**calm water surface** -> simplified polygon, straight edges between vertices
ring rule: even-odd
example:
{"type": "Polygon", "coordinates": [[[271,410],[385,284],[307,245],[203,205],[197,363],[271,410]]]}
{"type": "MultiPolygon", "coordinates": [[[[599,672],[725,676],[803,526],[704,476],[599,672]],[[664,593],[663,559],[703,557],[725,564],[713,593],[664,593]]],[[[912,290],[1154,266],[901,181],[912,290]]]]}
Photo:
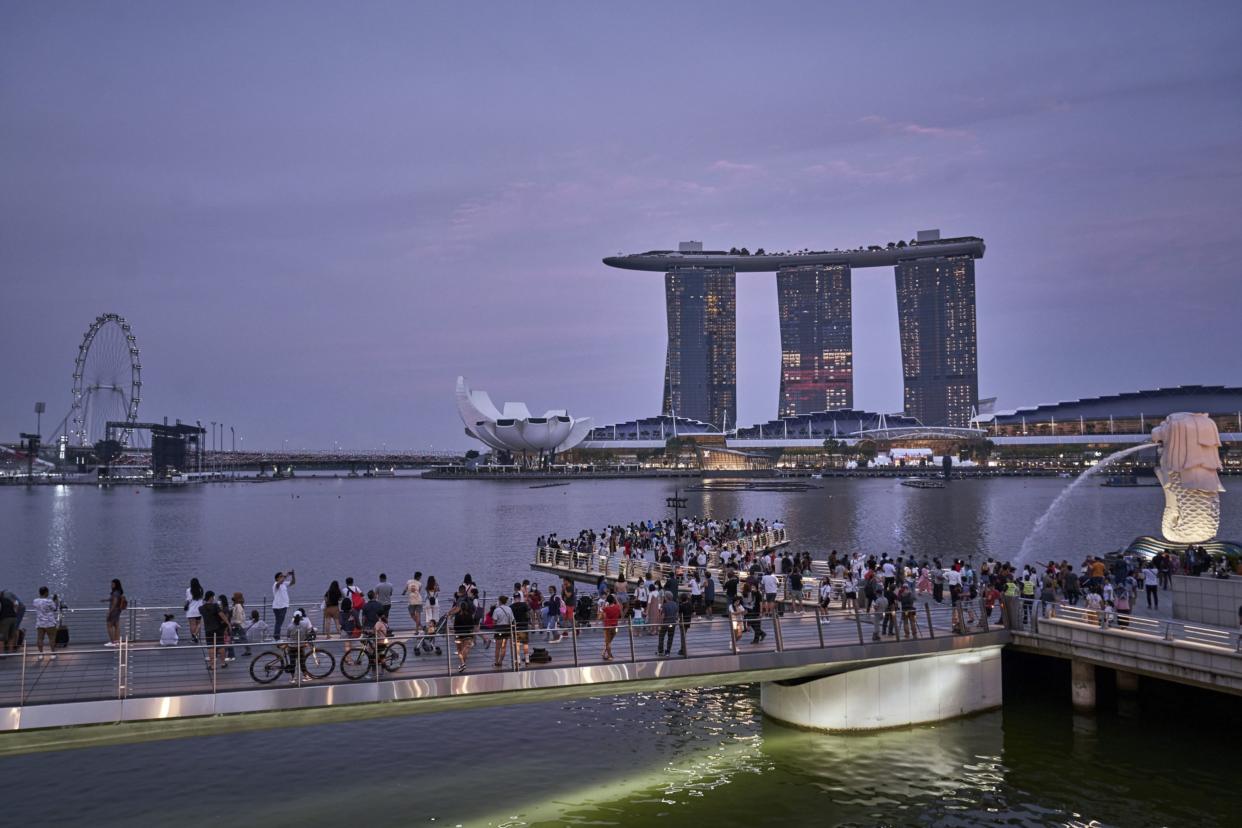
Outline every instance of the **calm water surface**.
{"type": "MultiPolygon", "coordinates": [[[[832,736],[792,730],[762,719],[755,688],[740,687],[600,698],[0,759],[0,775],[28,796],[6,799],[6,815],[15,821],[167,824],[206,819],[273,825],[339,825],[347,814],[398,824],[461,825],[819,824],[1021,825],[1025,824],[1230,825],[1239,731],[1228,714],[1208,727],[1159,699],[1088,719],[1071,714],[1063,675],[1033,689],[1008,677],[1006,710],[922,728],[859,736],[832,736]]],[[[416,568],[454,585],[465,570],[487,585],[524,578],[535,536],[657,516],[676,485],[663,481],[593,481],[534,491],[518,482],[315,479],[166,491],[80,488],[0,489],[0,525],[5,526],[0,582],[26,596],[44,583],[83,606],[104,595],[109,578],[120,577],[136,601],[177,603],[191,574],[211,589],[262,594],[276,568],[297,568],[294,602],[312,605],[330,579],[352,575],[368,586],[381,569],[400,582],[416,568]]],[[[1067,480],[954,481],[946,490],[914,490],[883,480],[828,480],[809,493],[689,493],[691,511],[719,516],[782,517],[798,549],[912,553],[919,556],[1010,557],[1067,480]]],[[[1112,549],[1159,528],[1160,490],[1087,487],[1053,522],[1039,548],[1057,559],[1112,549]]],[[[1242,498],[1225,494],[1223,537],[1242,537],[1242,498]]]]}

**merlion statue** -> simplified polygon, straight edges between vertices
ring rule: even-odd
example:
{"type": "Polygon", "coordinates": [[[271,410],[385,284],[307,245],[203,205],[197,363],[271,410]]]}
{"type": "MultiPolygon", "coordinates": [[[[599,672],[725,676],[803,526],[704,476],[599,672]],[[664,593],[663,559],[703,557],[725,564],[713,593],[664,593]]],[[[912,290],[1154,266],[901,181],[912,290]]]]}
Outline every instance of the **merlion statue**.
{"type": "Polygon", "coordinates": [[[1152,430],[1152,439],[1160,448],[1157,475],[1164,490],[1166,501],[1162,524],[1162,532],[1166,540],[1176,543],[1202,543],[1214,538],[1219,528],[1220,516],[1219,492],[1224,491],[1220,484],[1218,473],[1222,467],[1218,450],[1221,443],[1217,426],[1206,413],[1183,413],[1170,414],[1162,424],[1152,430]]]}

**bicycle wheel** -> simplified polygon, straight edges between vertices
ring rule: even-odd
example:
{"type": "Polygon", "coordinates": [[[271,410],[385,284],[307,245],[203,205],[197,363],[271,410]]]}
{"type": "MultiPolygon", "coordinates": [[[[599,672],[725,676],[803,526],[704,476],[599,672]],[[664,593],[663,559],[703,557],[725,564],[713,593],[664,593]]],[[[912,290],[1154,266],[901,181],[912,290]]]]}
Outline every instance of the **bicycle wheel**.
{"type": "Polygon", "coordinates": [[[406,649],[404,645],[399,642],[393,642],[387,646],[381,662],[386,672],[396,672],[404,663],[406,656],[406,649]]]}
{"type": "Polygon", "coordinates": [[[322,679],[331,674],[337,664],[335,658],[329,651],[313,648],[303,657],[302,666],[303,672],[311,679],[322,679]]]}
{"type": "Polygon", "coordinates": [[[252,661],[249,669],[252,677],[257,683],[266,684],[275,681],[285,670],[285,662],[281,655],[275,652],[268,651],[258,654],[252,661]]]}
{"type": "Polygon", "coordinates": [[[362,678],[370,671],[371,661],[369,654],[361,648],[355,648],[345,653],[342,657],[340,667],[342,674],[351,680],[358,680],[362,678]]]}

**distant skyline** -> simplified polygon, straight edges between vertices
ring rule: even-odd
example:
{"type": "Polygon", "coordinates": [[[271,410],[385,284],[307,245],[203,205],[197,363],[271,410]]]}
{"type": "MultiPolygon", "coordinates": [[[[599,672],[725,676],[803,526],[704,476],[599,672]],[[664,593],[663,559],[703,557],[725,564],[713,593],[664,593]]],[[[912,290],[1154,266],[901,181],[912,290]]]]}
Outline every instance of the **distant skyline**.
{"type": "MultiPolygon", "coordinates": [[[[1242,384],[1236,332],[1242,289],[1237,256],[1242,199],[1242,6],[1236,3],[1010,4],[632,3],[616,8],[590,4],[224,3],[201,5],[130,2],[0,5],[0,297],[0,442],[34,427],[33,402],[46,400],[45,435],[68,409],[74,354],[94,316],[113,311],[129,319],[143,352],[143,417],[227,422],[252,446],[471,448],[454,409],[454,378],[538,410],[563,407],[600,425],[660,413],[666,339],[662,275],[608,269],[600,259],[700,239],[710,248],[833,249],[911,239],[920,228],[985,238],[988,253],[976,263],[980,394],[1005,408],[1184,383],[1242,384]]],[[[898,412],[902,390],[893,272],[887,268],[853,273],[855,407],[898,412]]],[[[737,275],[738,423],[751,424],[776,415],[781,359],[773,274],[737,275]]]]}

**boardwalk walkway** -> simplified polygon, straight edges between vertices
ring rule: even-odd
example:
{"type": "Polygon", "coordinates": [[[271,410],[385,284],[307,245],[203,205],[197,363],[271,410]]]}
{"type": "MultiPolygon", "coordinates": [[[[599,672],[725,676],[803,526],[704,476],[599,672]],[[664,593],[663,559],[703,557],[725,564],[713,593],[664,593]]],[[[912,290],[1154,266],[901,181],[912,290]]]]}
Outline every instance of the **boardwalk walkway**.
{"type": "Polygon", "coordinates": [[[452,637],[441,634],[432,643],[442,651],[413,655],[420,638],[408,623],[393,634],[410,652],[400,669],[351,681],[342,674],[339,664],[347,646],[358,647],[358,641],[322,640],[316,642],[338,665],[329,676],[314,681],[299,673],[259,686],[248,670],[253,655],[273,649],[273,644],[252,645],[252,656],[244,656],[244,645],[237,645],[237,660],[213,672],[206,670],[204,646],[161,647],[150,641],[130,641],[118,650],[87,645],[60,651],[56,661],[36,661],[33,648],[0,664],[0,729],[17,730],[75,724],[145,720],[385,701],[411,701],[471,695],[501,694],[485,703],[508,703],[520,691],[533,691],[536,698],[550,697],[548,691],[576,688],[578,694],[784,679],[949,650],[1005,643],[1008,631],[985,623],[976,610],[957,617],[949,607],[924,606],[918,613],[917,641],[903,633],[880,635],[872,615],[832,610],[824,614],[814,610],[761,619],[765,637],[755,645],[750,628],[735,642],[730,621],[721,617],[693,619],[684,629],[685,655],[679,655],[683,632],[678,630],[672,656],[657,655],[658,638],[649,627],[620,625],[613,646],[614,660],[602,658],[603,629],[597,622],[574,635],[531,631],[531,644],[550,653],[550,663],[518,664],[510,654],[501,667],[494,667],[494,650],[477,644],[470,653],[465,672],[459,672],[452,637]]]}

